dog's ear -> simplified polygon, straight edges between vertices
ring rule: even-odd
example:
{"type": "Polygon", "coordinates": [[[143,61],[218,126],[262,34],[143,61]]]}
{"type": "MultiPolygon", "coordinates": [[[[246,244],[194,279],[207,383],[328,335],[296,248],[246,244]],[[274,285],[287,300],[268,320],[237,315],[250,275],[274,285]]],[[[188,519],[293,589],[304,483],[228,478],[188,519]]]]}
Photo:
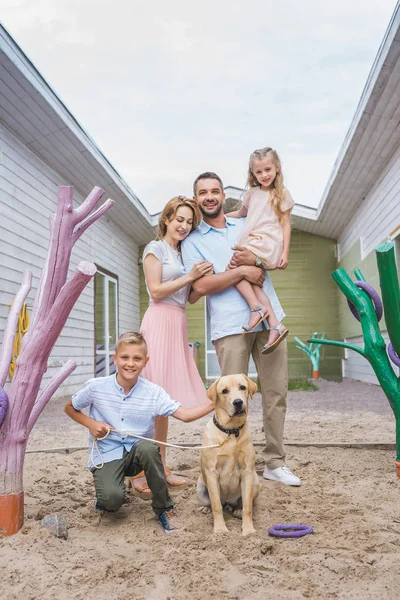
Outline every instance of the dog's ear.
{"type": "Polygon", "coordinates": [[[253,396],[257,391],[257,386],[248,376],[244,375],[242,375],[246,378],[248,386],[250,398],[254,397],[253,396]]]}
{"type": "Polygon", "coordinates": [[[208,389],[206,393],[207,393],[207,396],[212,403],[215,404],[217,399],[217,385],[219,381],[220,378],[218,378],[208,389]]]}

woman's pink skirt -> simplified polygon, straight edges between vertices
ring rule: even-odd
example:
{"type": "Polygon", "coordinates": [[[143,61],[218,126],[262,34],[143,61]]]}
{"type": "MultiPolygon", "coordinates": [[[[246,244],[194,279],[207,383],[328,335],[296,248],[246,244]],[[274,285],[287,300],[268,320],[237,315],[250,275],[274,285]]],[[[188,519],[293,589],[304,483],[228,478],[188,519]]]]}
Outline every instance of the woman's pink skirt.
{"type": "Polygon", "coordinates": [[[191,407],[202,403],[207,400],[205,388],[196,366],[192,352],[188,342],[187,322],[185,310],[178,306],[160,302],[152,302],[148,308],[143,318],[140,330],[147,343],[149,360],[145,368],[142,372],[143,377],[165,389],[168,394],[175,400],[180,402],[185,407],[191,407]]]}

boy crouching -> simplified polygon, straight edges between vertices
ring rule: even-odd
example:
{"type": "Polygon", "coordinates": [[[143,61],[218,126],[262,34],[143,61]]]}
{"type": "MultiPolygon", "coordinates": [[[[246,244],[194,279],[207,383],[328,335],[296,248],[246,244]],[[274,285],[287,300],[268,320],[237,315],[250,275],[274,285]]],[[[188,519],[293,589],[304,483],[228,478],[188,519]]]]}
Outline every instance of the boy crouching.
{"type": "Polygon", "coordinates": [[[163,466],[158,446],[151,441],[135,438],[135,434],[148,438],[153,438],[155,420],[157,416],[172,416],[184,422],[189,422],[205,416],[215,408],[210,400],[193,408],[184,408],[167,394],[164,389],[141,377],[140,374],[148,360],[146,342],[140,333],[131,332],[121,335],[115,347],[114,361],[118,373],[105,377],[92,379],[68,401],[64,409],[66,414],[89,429],[89,468],[93,474],[96,493],[96,509],[116,512],[124,502],[125,494],[124,478],[133,476],[144,470],[148,485],[152,493],[152,507],[167,534],[177,528],[176,516],[173,503],[169,495],[163,466]],[[100,455],[94,458],[92,451],[94,440],[97,440],[100,455]],[[81,410],[89,405],[90,409],[89,416],[84,415],[81,410]]]}

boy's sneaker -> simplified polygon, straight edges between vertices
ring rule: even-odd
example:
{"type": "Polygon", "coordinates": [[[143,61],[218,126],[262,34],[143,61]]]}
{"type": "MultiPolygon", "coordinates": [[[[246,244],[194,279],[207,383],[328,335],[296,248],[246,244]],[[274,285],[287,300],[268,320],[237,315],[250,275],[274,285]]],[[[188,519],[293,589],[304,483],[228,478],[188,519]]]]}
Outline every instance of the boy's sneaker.
{"type": "Polygon", "coordinates": [[[160,514],[158,518],[166,534],[169,534],[178,529],[179,529],[179,523],[177,519],[177,515],[173,509],[164,511],[160,514]]]}
{"type": "Polygon", "coordinates": [[[265,465],[263,475],[264,478],[282,483],[286,485],[297,486],[301,486],[301,479],[291,472],[291,471],[286,465],[274,469],[270,469],[265,465]]]}

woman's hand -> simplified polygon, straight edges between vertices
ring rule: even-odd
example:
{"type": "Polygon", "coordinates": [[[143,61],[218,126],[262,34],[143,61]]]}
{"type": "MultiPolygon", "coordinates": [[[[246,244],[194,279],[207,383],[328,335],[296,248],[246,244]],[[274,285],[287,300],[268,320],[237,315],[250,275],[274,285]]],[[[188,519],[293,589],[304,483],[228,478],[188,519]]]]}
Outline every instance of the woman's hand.
{"type": "Polygon", "coordinates": [[[189,274],[191,278],[191,281],[195,281],[200,278],[206,275],[211,275],[213,272],[213,264],[208,262],[209,261],[199,261],[201,262],[195,264],[192,268],[189,274]]]}

